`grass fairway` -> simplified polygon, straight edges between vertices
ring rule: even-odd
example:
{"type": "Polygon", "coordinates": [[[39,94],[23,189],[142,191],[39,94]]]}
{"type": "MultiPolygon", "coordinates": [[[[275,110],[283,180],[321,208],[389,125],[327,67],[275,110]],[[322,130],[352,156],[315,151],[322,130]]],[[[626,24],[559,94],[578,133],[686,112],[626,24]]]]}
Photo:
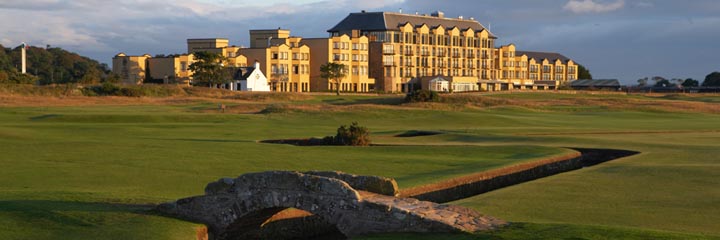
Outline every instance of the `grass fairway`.
{"type": "MultiPolygon", "coordinates": [[[[720,133],[720,115],[711,113],[676,112],[653,109],[611,108],[586,104],[532,108],[504,105],[481,108],[459,108],[395,106],[400,102],[394,97],[342,96],[318,96],[285,103],[303,105],[299,110],[276,114],[220,114],[209,111],[216,103],[188,102],[178,105],[35,107],[0,107],[0,232],[3,239],[193,239],[196,225],[146,214],[144,204],[152,204],[201,193],[205,184],[218,178],[265,170],[339,170],[353,173],[395,177],[401,187],[410,187],[516,163],[569,153],[564,147],[613,148],[640,151],[639,155],[506,188],[455,202],[516,224],[499,232],[473,235],[401,235],[375,236],[367,239],[504,239],[551,238],[604,239],[713,239],[720,235],[720,133]],[[358,148],[344,147],[302,147],[256,143],[261,139],[295,138],[331,135],[338,126],[356,121],[372,130],[375,143],[414,145],[358,148]],[[445,134],[397,139],[392,136],[409,130],[439,131],[445,134]]],[[[618,102],[637,100],[677,104],[688,102],[715,104],[714,98],[618,96],[611,96],[618,102]]],[[[539,94],[489,96],[520,101],[548,101],[562,99],[566,104],[575,100],[583,102],[586,96],[539,94]]]]}

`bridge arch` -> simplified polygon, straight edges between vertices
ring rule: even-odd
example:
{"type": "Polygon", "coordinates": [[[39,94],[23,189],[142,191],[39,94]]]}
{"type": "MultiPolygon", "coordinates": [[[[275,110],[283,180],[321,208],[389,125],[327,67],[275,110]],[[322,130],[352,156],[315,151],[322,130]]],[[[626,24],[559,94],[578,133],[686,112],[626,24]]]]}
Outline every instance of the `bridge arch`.
{"type": "Polygon", "coordinates": [[[394,197],[397,193],[397,185],[394,180],[385,178],[360,176],[334,172],[310,172],[306,173],[283,171],[244,174],[234,179],[224,178],[207,185],[205,195],[187,198],[160,205],[157,210],[181,219],[206,224],[210,239],[235,239],[259,226],[276,213],[288,208],[294,208],[309,212],[323,219],[329,226],[334,226],[344,235],[348,237],[371,233],[393,232],[464,231],[474,231],[492,228],[502,223],[481,216],[472,210],[446,206],[414,199],[401,199],[394,197]]]}

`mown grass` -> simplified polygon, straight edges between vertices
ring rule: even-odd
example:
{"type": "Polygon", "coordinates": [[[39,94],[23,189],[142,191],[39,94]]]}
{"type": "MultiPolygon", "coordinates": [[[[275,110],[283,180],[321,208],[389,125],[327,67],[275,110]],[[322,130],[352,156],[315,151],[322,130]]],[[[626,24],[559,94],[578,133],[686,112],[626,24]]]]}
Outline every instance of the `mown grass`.
{"type": "MultiPolygon", "coordinates": [[[[509,164],[567,153],[559,147],[615,148],[641,151],[639,155],[506,188],[455,202],[493,216],[521,224],[489,235],[389,235],[378,239],[617,239],[711,239],[720,235],[720,182],[716,181],[720,170],[720,115],[702,111],[698,113],[634,108],[630,102],[623,108],[606,107],[581,95],[521,94],[521,101],[551,101],[557,98],[565,99],[572,111],[532,107],[512,102],[484,107],[464,106],[450,108],[403,105],[396,107],[391,96],[282,96],[261,101],[292,104],[340,106],[332,111],[307,110],[273,114],[220,114],[210,110],[217,102],[184,102],[179,105],[36,107],[0,107],[0,230],[7,239],[162,239],[193,238],[196,225],[148,214],[140,204],[160,202],[201,193],[205,184],[218,178],[271,169],[304,170],[343,170],[347,172],[395,177],[402,187],[409,187],[509,164]],[[301,147],[255,143],[262,139],[317,137],[332,134],[338,126],[356,121],[372,130],[374,143],[415,145],[403,147],[348,148],[344,147],[301,147]],[[393,136],[411,130],[442,132],[438,135],[404,138],[393,136]],[[369,107],[354,108],[358,103],[369,107]]],[[[612,95],[619,101],[655,101],[648,97],[612,95]]],[[[662,99],[655,103],[683,104],[691,100],[662,99]]],[[[255,103],[234,102],[239,105],[255,103]]]]}
{"type": "Polygon", "coordinates": [[[485,233],[465,234],[400,234],[386,234],[356,238],[363,240],[415,239],[422,240],[426,239],[441,240],[516,240],[539,239],[567,239],[578,240],[591,239],[596,240],[633,239],[644,240],[651,239],[655,240],[710,239],[720,239],[717,237],[695,234],[686,234],[680,233],[616,227],[563,224],[514,223],[509,226],[495,231],[485,233]]]}
{"type": "MultiPolygon", "coordinates": [[[[155,204],[202,193],[205,184],[222,177],[233,177],[243,173],[271,170],[339,170],[357,174],[378,175],[396,178],[401,187],[408,187],[513,164],[567,153],[569,150],[550,147],[517,145],[498,147],[458,146],[303,147],[256,143],[263,139],[308,137],[332,134],[338,126],[360,118],[365,126],[378,131],[400,129],[406,116],[390,111],[376,111],[368,114],[379,119],[362,119],[363,112],[344,113],[236,114],[202,113],[194,109],[207,107],[207,102],[180,106],[98,106],[38,108],[5,108],[0,111],[0,144],[3,148],[0,164],[0,224],[3,232],[12,239],[55,239],[59,238],[96,239],[104,235],[117,239],[166,239],[191,233],[196,225],[150,215],[135,204],[155,204]],[[39,225],[45,226],[42,231],[31,231],[39,225]]],[[[418,112],[407,111],[413,115],[424,115],[418,112]]]]}

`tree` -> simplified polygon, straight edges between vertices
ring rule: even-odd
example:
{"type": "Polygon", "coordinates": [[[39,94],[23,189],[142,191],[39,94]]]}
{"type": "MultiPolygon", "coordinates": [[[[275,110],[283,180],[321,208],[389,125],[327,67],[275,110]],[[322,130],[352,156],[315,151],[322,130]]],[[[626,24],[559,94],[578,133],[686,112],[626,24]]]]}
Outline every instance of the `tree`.
{"type": "Polygon", "coordinates": [[[716,87],[720,86],[720,72],[713,72],[706,76],[706,77],[703,83],[702,84],[703,87],[716,87]]]}
{"type": "Polygon", "coordinates": [[[578,64],[578,79],[593,79],[593,78],[589,70],[590,69],[588,69],[582,65],[578,64]]]}
{"type": "Polygon", "coordinates": [[[193,79],[198,83],[208,84],[212,88],[219,84],[228,82],[228,77],[224,75],[226,75],[226,71],[223,70],[222,62],[224,61],[224,57],[219,54],[207,52],[196,52],[195,57],[196,61],[189,66],[189,70],[193,72],[193,79]]]}
{"type": "Polygon", "coordinates": [[[642,78],[637,80],[638,84],[639,87],[643,87],[647,86],[648,80],[648,78],[646,77],[644,78],[642,78]]]}
{"type": "Polygon", "coordinates": [[[651,78],[655,83],[654,87],[668,87],[672,84],[665,78],[660,76],[656,76],[651,78]]]}
{"type": "Polygon", "coordinates": [[[685,80],[684,80],[681,85],[684,87],[698,87],[699,85],[699,81],[697,80],[691,79],[693,78],[689,78],[685,80]]]}
{"type": "Polygon", "coordinates": [[[347,69],[346,65],[341,63],[329,62],[322,65],[320,69],[321,73],[321,77],[326,79],[330,82],[333,82],[335,85],[337,95],[340,95],[340,87],[344,78],[345,78],[347,69]]]}

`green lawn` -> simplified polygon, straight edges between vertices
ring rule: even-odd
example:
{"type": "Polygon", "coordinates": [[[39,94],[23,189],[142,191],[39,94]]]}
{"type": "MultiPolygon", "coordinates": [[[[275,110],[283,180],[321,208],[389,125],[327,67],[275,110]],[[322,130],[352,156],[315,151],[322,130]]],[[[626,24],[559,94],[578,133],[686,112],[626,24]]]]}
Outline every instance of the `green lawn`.
{"type": "MultiPolygon", "coordinates": [[[[453,111],[412,108],[356,108],[346,111],[303,111],[269,115],[202,113],[214,103],[195,103],[175,106],[116,106],[0,108],[0,232],[3,239],[193,239],[196,225],[148,214],[142,204],[152,204],[202,193],[205,184],[218,178],[265,170],[339,170],[358,174],[379,175],[396,178],[401,187],[409,187],[516,163],[569,153],[564,147],[616,148],[640,151],[639,155],[506,188],[455,202],[517,224],[490,235],[424,235],[425,239],[516,239],[539,238],[610,239],[620,238],[661,239],[713,238],[720,235],[720,145],[720,115],[713,114],[612,110],[597,106],[578,106],[572,111],[545,109],[539,111],[513,106],[453,111]],[[302,147],[256,143],[257,140],[331,135],[338,126],[356,121],[372,130],[375,143],[413,145],[356,148],[348,147],[302,147]],[[444,133],[439,135],[405,138],[392,137],[407,130],[430,130],[444,133]]],[[[351,105],[356,104],[397,104],[400,97],[378,96],[337,96],[327,95],[300,101],[305,104],[351,105]]],[[[519,96],[539,101],[560,97],[552,94],[523,94],[519,96]]],[[[371,239],[401,239],[420,236],[390,235],[371,239]]],[[[619,99],[639,97],[612,96],[619,99]]]]}

